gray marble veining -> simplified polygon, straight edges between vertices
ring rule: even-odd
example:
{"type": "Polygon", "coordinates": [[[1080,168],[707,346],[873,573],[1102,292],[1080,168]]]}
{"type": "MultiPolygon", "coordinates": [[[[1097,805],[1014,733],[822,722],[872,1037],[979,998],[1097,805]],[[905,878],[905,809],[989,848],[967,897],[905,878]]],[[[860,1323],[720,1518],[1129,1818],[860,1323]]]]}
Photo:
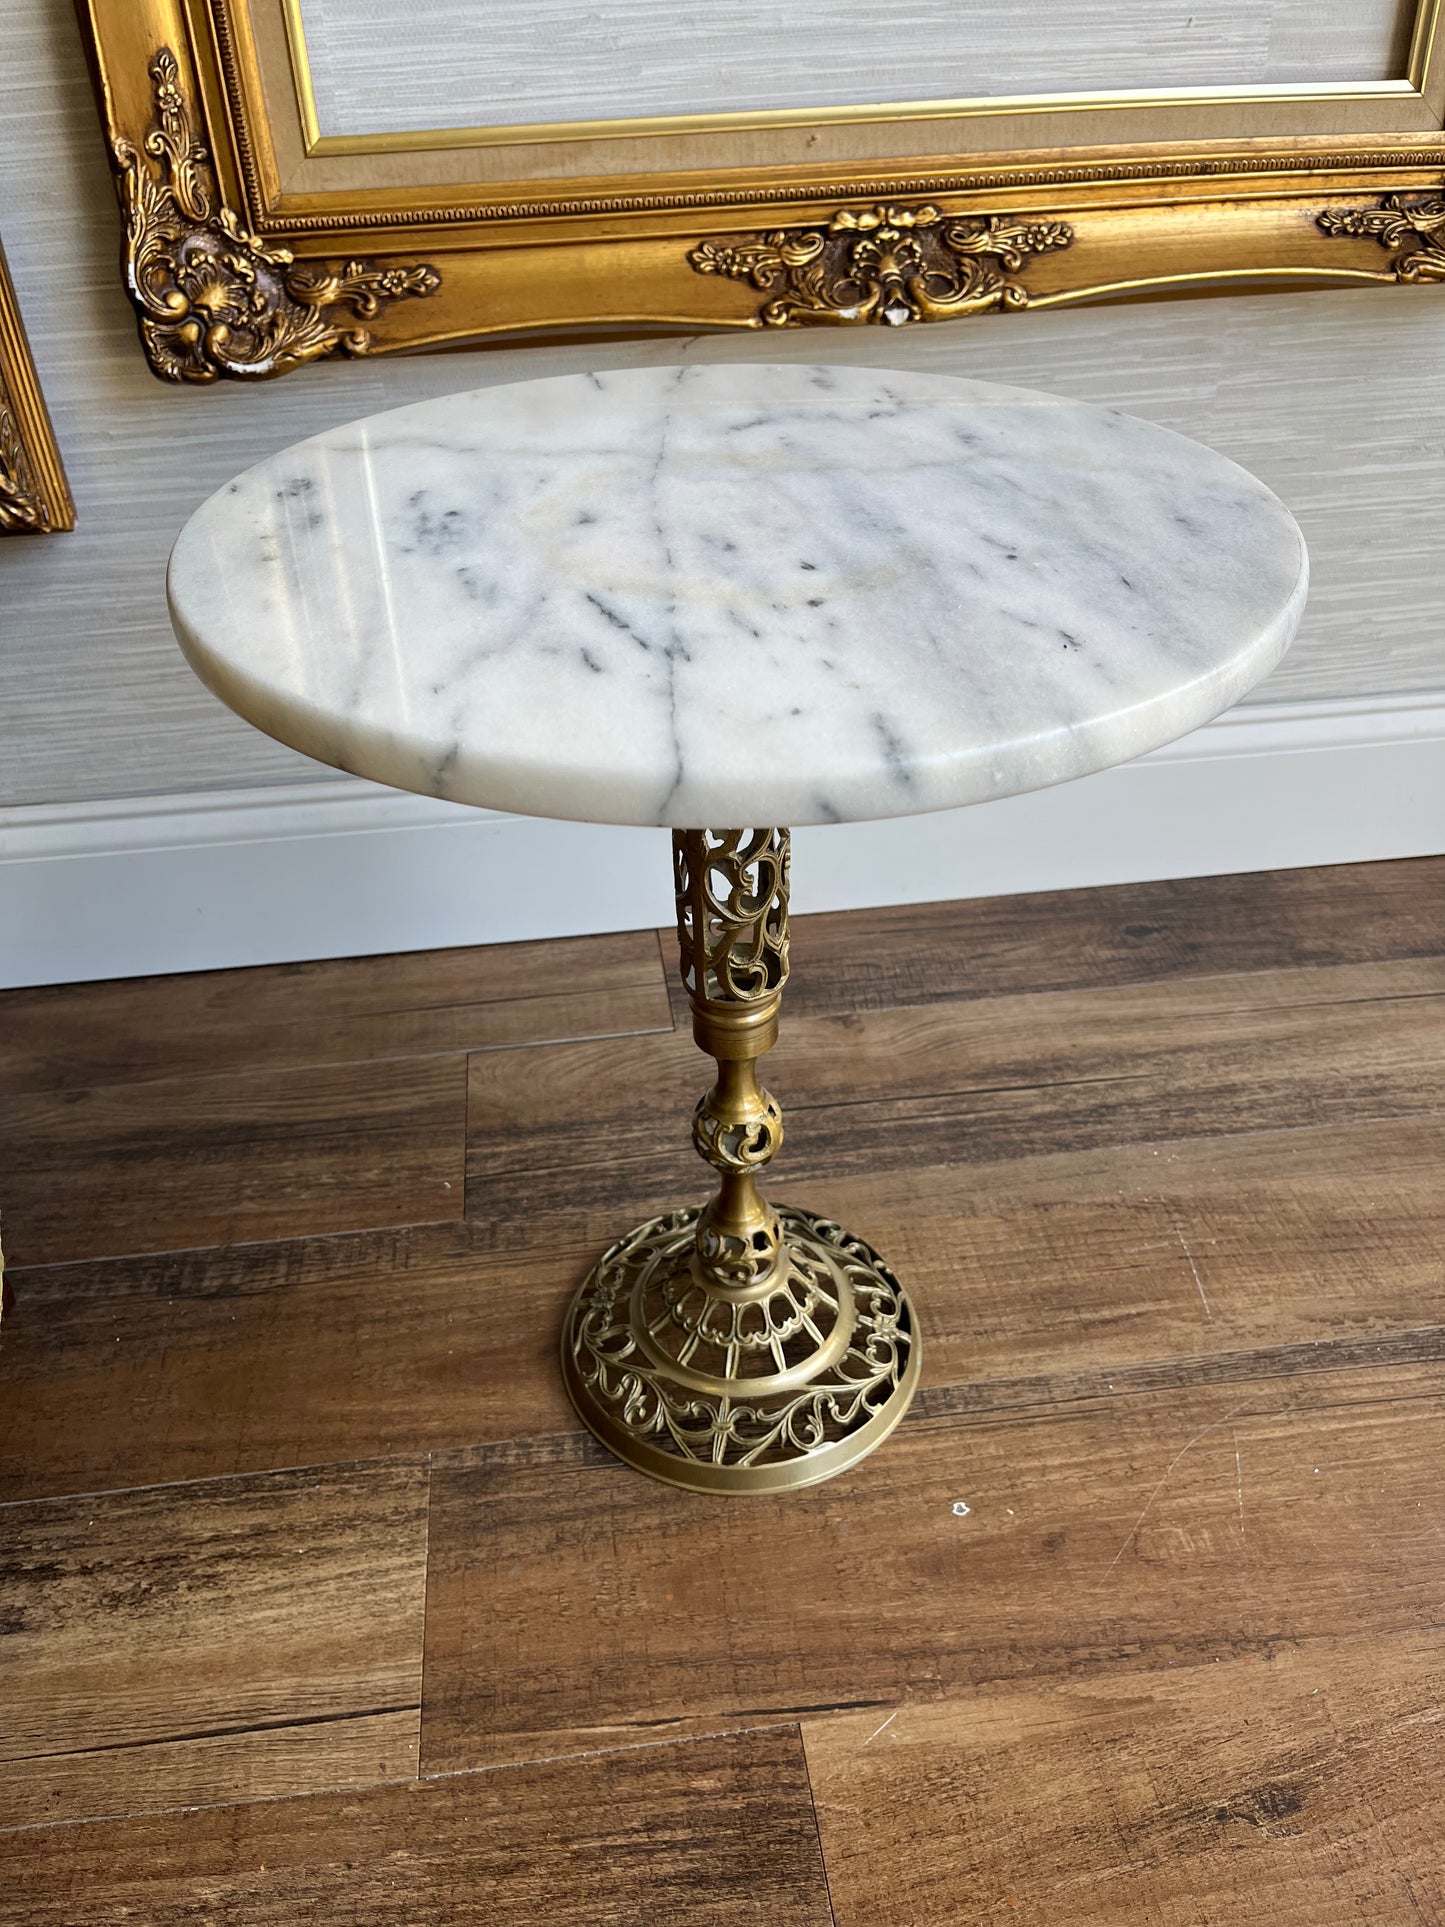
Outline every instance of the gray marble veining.
{"type": "Polygon", "coordinates": [[[559,377],[450,397],[377,416],[305,441],[240,476],[193,515],[171,556],[171,616],[191,664],[220,698],[261,729],[319,760],[401,788],[497,809],[604,822],[684,826],[845,821],[929,811],[1049,785],[1120,762],[1187,732],[1231,704],[1277,663],[1297,625],[1308,581],[1304,544],[1292,517],[1258,480],[1200,445],[1130,416],[1012,388],[870,368],[703,364],[559,377]]]}

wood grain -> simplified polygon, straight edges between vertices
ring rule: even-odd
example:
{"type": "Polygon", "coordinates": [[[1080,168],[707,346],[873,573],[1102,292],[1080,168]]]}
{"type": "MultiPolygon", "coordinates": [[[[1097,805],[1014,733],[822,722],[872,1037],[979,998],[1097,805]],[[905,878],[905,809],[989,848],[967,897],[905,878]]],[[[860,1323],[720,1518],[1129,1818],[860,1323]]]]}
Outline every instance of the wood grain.
{"type": "Polygon", "coordinates": [[[1313,1638],[1419,1630],[1437,1621],[1445,1474],[1437,1447],[1445,1406],[1445,1349],[1437,1333],[1431,1362],[1329,1371],[1279,1382],[1274,1359],[1224,1385],[1181,1384],[1000,1413],[920,1415],[845,1480],[786,1497],[703,1504],[583,1454],[434,1472],[422,1745],[423,1773],[815,1715],[947,1698],[992,1681],[1139,1672],[1313,1638]]]}
{"type": "Polygon", "coordinates": [[[924,1385],[959,1386],[1089,1370],[1108,1375],[1133,1363],[1230,1354],[1273,1345],[1307,1349],[1318,1342],[1400,1331],[1439,1318],[1439,1171],[1445,1163],[1445,1116],[1435,1114],[1376,1122],[1147,1142],[1001,1161],[977,1168],[946,1166],[820,1181],[807,1189],[808,1203],[846,1223],[880,1250],[914,1293],[925,1338],[924,1385]]]}
{"type": "Polygon", "coordinates": [[[178,1077],[476,1051],[668,1028],[671,1022],[659,949],[651,931],[567,939],[7,991],[0,995],[0,1092],[60,1090],[178,1077]]]}
{"type": "MultiPolygon", "coordinates": [[[[970,1165],[1095,1146],[1287,1128],[1437,1110],[1445,1069],[1445,960],[1424,957],[1382,963],[1289,969],[888,1009],[857,1015],[788,1019],[765,1071],[782,1103],[789,1136],[771,1188],[786,1197],[821,1179],[948,1163],[970,1165]]],[[[678,1125],[708,1081],[705,1061],[682,1032],[472,1059],[469,1102],[468,1211],[523,1220],[566,1209],[614,1204],[620,1218],[663,1209],[700,1190],[691,1149],[678,1125]]]]}
{"type": "Polygon", "coordinates": [[[0,1740],[0,1825],[132,1812],[214,1796],[223,1784],[255,1794],[294,1791],[311,1761],[311,1787],[415,1771],[407,1744],[419,1702],[427,1476],[418,1462],[383,1463],[179,1485],[0,1508],[3,1671],[25,1689],[6,1698],[0,1740]]]}
{"type": "MultiPolygon", "coordinates": [[[[14,1303],[0,1329],[0,1497],[13,1499],[566,1433],[576,1427],[555,1366],[558,1329],[568,1294],[624,1221],[606,1210],[553,1221],[549,1243],[512,1250],[513,1225],[481,1221],[215,1249],[13,1273],[14,1303]]],[[[912,1288],[925,1333],[925,1397],[951,1386],[977,1410],[996,1397],[1027,1399],[1032,1378],[1092,1373],[1101,1385],[1125,1370],[1170,1371],[1177,1360],[1278,1348],[1305,1371],[1320,1340],[1387,1338],[1438,1316],[1439,1251],[1445,1244],[1445,1116],[1044,1155],[962,1171],[953,1166],[818,1181],[807,1200],[869,1238],[912,1288]]]]}
{"type": "MultiPolygon", "coordinates": [[[[1139,984],[1186,977],[1445,956],[1445,858],[1434,857],[1340,868],[1326,867],[1184,879],[796,917],[792,924],[792,971],[786,996],[787,1019],[1055,990],[1139,984]]],[[[678,1020],[686,1019],[686,997],[673,971],[668,984],[678,1020]]],[[[663,950],[671,963],[672,932],[661,932],[663,950]]]]}
{"type": "Polygon", "coordinates": [[[952,1701],[807,1725],[805,1736],[837,1927],[969,1927],[999,1920],[1038,1927],[1195,1927],[1208,1920],[1244,1927],[1409,1927],[1445,1918],[1445,1808],[1440,1798],[1443,1636],[1435,1631],[1378,1639],[1316,1640],[1176,1670],[980,1689],[952,1701]]]}
{"type": "Polygon", "coordinates": [[[348,1921],[371,1927],[648,1927],[832,1927],[801,1743],[795,1727],[725,1739],[637,1749],[630,1753],[336,1796],[224,1807],[139,1821],[12,1833],[0,1849],[0,1921],[26,1927],[109,1927],[122,1918],[162,1927],[224,1919],[228,1927],[296,1927],[300,1921],[348,1921]]]}
{"type": "Polygon", "coordinates": [[[436,1057],[288,1071],[272,1071],[10,1096],[0,1111],[0,1164],[7,1258],[16,1266],[208,1245],[306,1232],[454,1218],[462,1209],[465,1059],[436,1057]]]}
{"type": "Polygon", "coordinates": [[[925,1386],[900,1433],[846,1478],[791,1497],[729,1504],[650,1485],[576,1431],[554,1365],[561,1307],[595,1252],[648,1208],[702,1193],[685,1118],[709,1070],[684,1033],[525,1044],[593,995],[662,999],[657,934],[549,956],[402,959],[0,1000],[16,1089],[1,1200],[12,1257],[24,1200],[40,1201],[0,1335],[0,1497],[0,1614],[0,1798],[0,1920],[54,1927],[286,1922],[764,1922],[813,1927],[948,1927],[1016,1919],[1094,1927],[1415,1927],[1444,1913],[1438,1773],[1445,1340],[1439,1301],[1445,980],[1436,862],[819,920],[771,1075],[791,1124],[777,1191],[846,1220],[907,1276],[925,1326],[925,1386]],[[472,1047],[469,1217],[462,1209],[463,1045],[472,1047]],[[830,1913],[797,1722],[803,1721],[834,1887],[830,1913]]]}
{"type": "Polygon", "coordinates": [[[0,1405],[0,1498],[17,1499],[406,1453],[576,1427],[555,1363],[563,1306],[596,1254],[597,1243],[507,1254],[482,1227],[434,1225],[13,1273],[14,1303],[0,1328],[0,1362],[7,1393],[0,1405]]]}
{"type": "Polygon", "coordinates": [[[418,1762],[419,1705],[390,1712],[324,1718],[313,1724],[282,1724],[147,1744],[139,1748],[80,1750],[0,1763],[0,1867],[10,1844],[3,1830],[69,1822],[80,1816],[99,1818],[290,1796],[415,1779],[418,1762]]]}

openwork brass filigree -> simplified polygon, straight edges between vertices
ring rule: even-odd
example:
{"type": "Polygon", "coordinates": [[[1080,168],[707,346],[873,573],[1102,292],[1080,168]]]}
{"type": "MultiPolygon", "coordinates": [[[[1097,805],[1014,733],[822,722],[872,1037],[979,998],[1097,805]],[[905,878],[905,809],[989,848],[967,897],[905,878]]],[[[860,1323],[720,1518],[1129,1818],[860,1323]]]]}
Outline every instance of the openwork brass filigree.
{"type": "Polygon", "coordinates": [[[1329,209],[1317,216],[1317,224],[1322,231],[1333,237],[1372,239],[1395,255],[1390,267],[1395,279],[1405,283],[1445,281],[1445,199],[1437,194],[1413,200],[1399,195],[1388,195],[1374,208],[1354,210],[1329,209]]]}
{"type": "Polygon", "coordinates": [[[640,1470],[693,1489],[729,1492],[770,1491],[814,1483],[852,1465],[884,1439],[901,1417],[916,1381],[918,1352],[913,1317],[906,1295],[872,1249],[831,1222],[783,1206],[780,1214],[787,1247],[781,1275],[763,1296],[732,1303],[704,1286],[695,1271],[696,1210],[680,1211],[647,1223],[606,1253],[571,1310],[564,1361],[569,1390],[588,1424],[609,1447],[640,1470]]]}
{"type": "Polygon", "coordinates": [[[692,1004],[695,1041],[718,1060],[718,1081],[700,1101],[693,1120],[693,1145],[720,1174],[719,1195],[704,1209],[697,1226],[697,1254],[712,1283],[724,1288],[748,1286],[773,1271],[782,1242],[778,1217],[756,1191],[756,1174],[782,1145],[782,1116],[776,1101],[756,1081],[755,1062],[776,1040],[779,1005],[788,970],[789,832],[781,829],[676,832],[673,841],[681,974],[692,1004]]]}
{"type": "Polygon", "coordinates": [[[881,324],[894,326],[1027,306],[1030,291],[1011,276],[1022,270],[1026,257],[1070,247],[1075,235],[1070,224],[1000,215],[946,215],[933,205],[914,208],[882,205],[860,210],[840,209],[825,228],[780,229],[740,242],[702,242],[687,257],[695,271],[740,280],[770,294],[758,316],[764,326],[881,324]]]}
{"type": "Polygon", "coordinates": [[[163,46],[149,63],[157,120],[144,140],[145,159],[125,137],[113,141],[126,223],[123,263],[127,289],[139,315],[142,340],[153,370],[166,380],[208,383],[220,378],[267,379],[332,354],[361,355],[371,349],[371,335],[345,318],[372,319],[384,300],[430,295],[441,279],[430,265],[378,267],[356,259],[336,268],[313,262],[297,264],[288,248],[268,245],[241,225],[238,216],[222,204],[207,149],[194,137],[173,51],[163,46]]]}
{"type": "Polygon", "coordinates": [[[682,978],[691,998],[711,1003],[755,1003],[783,990],[788,974],[788,896],[790,877],[790,839],[787,830],[678,832],[674,837],[674,876],[682,978]]]}
{"type": "Polygon", "coordinates": [[[717,1082],[696,1106],[693,1145],[720,1176],[713,1201],[651,1220],[605,1253],[572,1303],[563,1337],[563,1369],[571,1398],[588,1426],[627,1463],[675,1484],[723,1493],[772,1491],[810,1484],[844,1469],[874,1449],[901,1419],[918,1381],[919,1355],[915,1318],[906,1295],[875,1252],[832,1222],[765,1201],[756,1180],[783,1142],[782,1112],[756,1078],[756,1060],[774,1044],[788,964],[789,835],[785,829],[675,832],[674,860],[682,975],[692,1005],[694,1038],[717,1061],[717,1082]]]}

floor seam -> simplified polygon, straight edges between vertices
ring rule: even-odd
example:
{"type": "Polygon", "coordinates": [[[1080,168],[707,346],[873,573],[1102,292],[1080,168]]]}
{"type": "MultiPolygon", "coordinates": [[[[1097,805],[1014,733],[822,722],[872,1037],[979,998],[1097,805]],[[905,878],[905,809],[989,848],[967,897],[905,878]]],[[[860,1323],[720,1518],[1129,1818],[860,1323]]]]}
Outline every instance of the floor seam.
{"type": "Polygon", "coordinates": [[[813,1817],[820,1864],[824,1880],[825,1898],[832,1927],[839,1927],[831,1891],[831,1880],[821,1830],[821,1824],[815,1790],[813,1785],[805,1731],[801,1723],[796,1727],[811,1811],[813,1817]]]}

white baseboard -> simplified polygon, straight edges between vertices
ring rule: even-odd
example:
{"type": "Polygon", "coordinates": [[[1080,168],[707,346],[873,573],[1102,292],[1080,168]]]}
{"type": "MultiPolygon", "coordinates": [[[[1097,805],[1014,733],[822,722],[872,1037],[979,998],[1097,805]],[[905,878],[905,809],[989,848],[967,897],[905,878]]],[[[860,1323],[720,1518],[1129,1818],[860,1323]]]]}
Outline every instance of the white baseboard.
{"type": "MultiPolygon", "coordinates": [[[[669,924],[672,914],[667,833],[562,823],[477,812],[341,778],[275,787],[0,810],[0,986],[7,987],[462,945],[669,924]]],[[[1063,787],[939,815],[797,832],[794,867],[794,908],[811,911],[1445,852],[1445,696],[1433,694],[1243,707],[1140,761],[1063,787]]]]}

